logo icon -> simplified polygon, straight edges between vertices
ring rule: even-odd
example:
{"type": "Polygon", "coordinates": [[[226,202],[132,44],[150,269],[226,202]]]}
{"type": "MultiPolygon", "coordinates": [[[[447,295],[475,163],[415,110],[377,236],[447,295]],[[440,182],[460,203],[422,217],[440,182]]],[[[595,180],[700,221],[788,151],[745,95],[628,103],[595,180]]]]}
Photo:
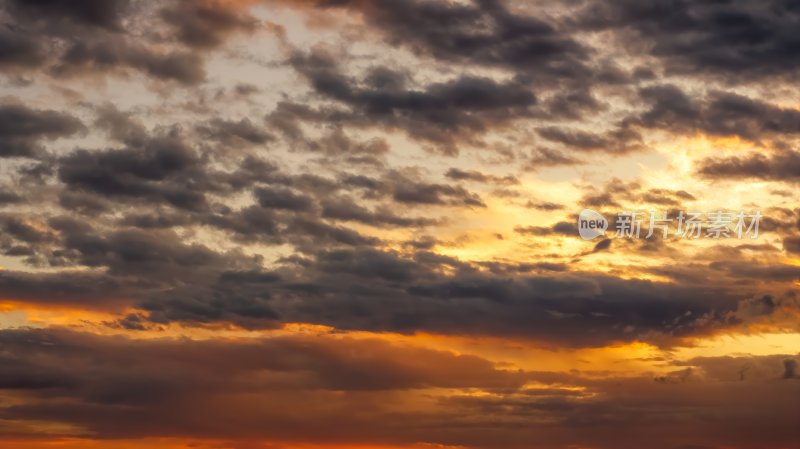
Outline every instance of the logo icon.
{"type": "Polygon", "coordinates": [[[583,209],[578,216],[578,230],[581,238],[585,240],[590,240],[603,235],[608,228],[608,221],[599,212],[589,209],[583,209]]]}

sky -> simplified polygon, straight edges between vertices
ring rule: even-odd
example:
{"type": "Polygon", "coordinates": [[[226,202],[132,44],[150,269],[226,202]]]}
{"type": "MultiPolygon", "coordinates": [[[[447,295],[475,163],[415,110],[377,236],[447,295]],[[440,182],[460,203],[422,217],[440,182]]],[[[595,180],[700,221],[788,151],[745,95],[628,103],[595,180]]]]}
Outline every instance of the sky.
{"type": "Polygon", "coordinates": [[[797,449],[800,445],[800,89],[800,4],[794,0],[0,0],[0,448],[27,449],[797,449]],[[585,239],[580,217],[600,218],[606,231],[585,239]],[[700,220],[690,233],[688,217],[700,220]]]}

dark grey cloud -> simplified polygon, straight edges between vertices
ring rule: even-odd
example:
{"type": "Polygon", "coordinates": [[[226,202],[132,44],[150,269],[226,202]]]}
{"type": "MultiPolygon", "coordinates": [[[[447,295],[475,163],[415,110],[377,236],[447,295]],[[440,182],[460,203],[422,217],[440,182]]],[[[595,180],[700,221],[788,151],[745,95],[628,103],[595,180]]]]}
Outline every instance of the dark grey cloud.
{"type": "Polygon", "coordinates": [[[80,120],[68,114],[50,110],[43,110],[31,109],[21,105],[7,104],[0,107],[0,157],[33,157],[42,152],[41,140],[50,140],[75,134],[85,128],[80,120]]]}
{"type": "Polygon", "coordinates": [[[34,36],[27,35],[14,29],[9,25],[3,25],[0,29],[0,67],[7,68],[25,68],[38,67],[44,62],[46,58],[44,50],[34,36]]]}
{"type": "Polygon", "coordinates": [[[240,146],[243,144],[264,144],[274,139],[271,135],[263,129],[247,119],[243,119],[238,121],[229,121],[218,119],[213,119],[207,124],[201,125],[198,130],[202,136],[221,142],[226,145],[235,146],[240,146]]]}
{"type": "Polygon", "coordinates": [[[65,270],[58,273],[51,273],[33,274],[25,272],[7,271],[0,272],[0,289],[6,297],[35,304],[62,306],[69,305],[114,310],[120,310],[134,298],[138,292],[135,286],[128,282],[101,274],[65,270]]]}
{"type": "Polygon", "coordinates": [[[788,237],[784,238],[783,242],[783,246],[786,251],[792,253],[800,254],[800,236],[794,236],[792,237],[788,237]]]}
{"type": "Polygon", "coordinates": [[[126,9],[130,3],[129,0],[9,0],[5,1],[14,11],[25,16],[30,20],[43,20],[56,22],[64,20],[73,22],[78,25],[87,25],[117,31],[121,29],[121,22],[126,9]]]}
{"type": "Polygon", "coordinates": [[[580,119],[592,113],[598,113],[607,110],[608,106],[591,92],[590,86],[584,86],[584,88],[576,87],[572,87],[568,90],[555,93],[543,103],[549,116],[554,119],[560,119],[575,120],[580,119]]]}
{"type": "MultiPolygon", "coordinates": [[[[588,346],[601,346],[612,341],[625,341],[630,338],[642,338],[658,343],[659,337],[668,340],[673,337],[707,331],[697,318],[704,315],[713,315],[712,309],[725,310],[735,307],[718,288],[707,286],[716,293],[699,291],[666,284],[655,285],[640,281],[625,281],[589,275],[537,276],[509,278],[466,273],[449,278],[437,279],[429,273],[415,273],[419,268],[382,256],[379,262],[358,252],[338,254],[337,258],[347,261],[348,265],[324,263],[325,276],[337,275],[338,284],[345,286],[350,275],[355,280],[361,277],[382,278],[388,283],[362,286],[357,289],[335,287],[332,278],[325,277],[325,323],[341,328],[409,332],[431,329],[447,333],[472,333],[523,337],[565,345],[588,346]],[[692,299],[697,295],[717,295],[716,305],[702,304],[692,299]],[[392,282],[404,282],[402,287],[391,287],[392,282]]],[[[299,313],[303,321],[314,320],[310,300],[307,309],[283,312],[287,318],[299,313]]]]}
{"type": "Polygon", "coordinates": [[[202,49],[208,49],[221,45],[231,33],[238,31],[246,32],[254,30],[256,26],[256,19],[250,16],[241,10],[223,3],[203,0],[199,1],[179,0],[168,3],[160,12],[162,18],[173,28],[177,39],[187,46],[202,49]]]}
{"type": "MultiPolygon", "coordinates": [[[[480,195],[467,189],[463,185],[430,182],[420,174],[414,171],[402,171],[390,170],[377,177],[363,175],[343,174],[339,181],[339,188],[352,191],[367,200],[390,200],[401,205],[410,204],[418,207],[437,206],[486,207],[480,195]]],[[[513,182],[513,178],[499,177],[494,182],[513,182]]],[[[486,177],[487,181],[493,178],[486,177]]]]}
{"type": "Polygon", "coordinates": [[[32,217],[18,216],[3,213],[0,217],[0,222],[5,233],[4,237],[15,237],[19,242],[32,243],[39,243],[53,241],[54,236],[50,229],[42,229],[39,221],[32,217]]]}
{"type": "Polygon", "coordinates": [[[258,202],[262,207],[270,209],[281,209],[299,211],[306,211],[311,210],[314,205],[313,199],[311,197],[296,193],[288,189],[278,188],[258,188],[253,192],[258,202]]]}
{"type": "Polygon", "coordinates": [[[294,217],[287,223],[286,228],[299,251],[304,252],[310,252],[316,250],[322,245],[371,246],[379,244],[381,240],[378,238],[364,235],[352,229],[342,226],[326,223],[319,220],[306,217],[294,217]]]}
{"type": "Polygon", "coordinates": [[[578,237],[578,231],[577,224],[572,222],[561,221],[549,226],[518,226],[514,228],[514,231],[523,235],[543,236],[556,235],[561,235],[571,237],[578,237]]]}
{"type": "Polygon", "coordinates": [[[757,179],[769,181],[782,181],[795,183],[800,181],[800,153],[793,150],[783,150],[779,149],[769,156],[759,153],[752,153],[746,156],[722,158],[709,158],[699,162],[698,173],[702,176],[718,179],[757,179]]]}
{"type": "Polygon", "coordinates": [[[79,150],[60,160],[58,171],[58,178],[71,190],[89,192],[99,196],[126,199],[156,201],[164,202],[184,209],[199,210],[206,207],[204,193],[208,187],[205,183],[205,176],[198,178],[196,170],[202,170],[197,154],[183,141],[178,136],[165,136],[148,140],[142,147],[128,147],[117,150],[103,150],[97,151],[79,150]]]}
{"type": "MultiPolygon", "coordinates": [[[[265,316],[240,305],[244,299],[222,300],[231,291],[241,291],[242,283],[226,284],[226,290],[214,284],[206,288],[178,288],[144,303],[143,308],[152,312],[146,319],[159,323],[171,320],[197,320],[198,311],[206,310],[203,320],[216,319],[250,327],[274,326],[277,318],[284,322],[305,322],[329,325],[340,329],[403,332],[467,333],[527,338],[566,346],[602,346],[614,342],[642,340],[670,346],[677,338],[713,332],[742,322],[727,313],[739,309],[739,294],[728,284],[686,285],[622,279],[586,273],[565,273],[566,266],[558,264],[532,264],[528,266],[508,266],[495,262],[489,274],[465,263],[421,250],[409,258],[393,252],[362,246],[348,249],[317,251],[292,268],[290,264],[281,270],[281,279],[272,281],[262,289],[260,295],[242,296],[250,301],[262,296],[261,304],[274,312],[275,316],[265,316]],[[529,275],[530,270],[557,274],[529,275]],[[455,271],[454,275],[441,275],[446,271],[455,271]]],[[[607,249],[607,243],[601,243],[597,250],[607,249]]]]}
{"type": "MultiPolygon", "coordinates": [[[[756,267],[743,263],[711,264],[705,284],[624,280],[602,275],[569,272],[569,266],[555,261],[518,264],[499,262],[471,264],[430,252],[431,242],[408,254],[378,249],[380,241],[307,214],[252,205],[236,213],[203,216],[207,225],[233,233],[234,241],[259,241],[270,244],[292,244],[295,257],[280,260],[274,271],[264,271],[261,258],[236,251],[221,252],[199,244],[186,242],[170,226],[183,224],[186,217],[177,212],[160,215],[129,215],[109,231],[67,217],[51,218],[45,227],[34,227],[13,216],[6,217],[2,247],[7,254],[34,258],[42,264],[64,268],[58,275],[6,272],[3,277],[3,294],[36,304],[75,301],[88,308],[135,306],[141,310],[142,326],[180,322],[190,324],[230,324],[247,328],[270,328],[289,322],[307,322],[354,330],[483,334],[527,338],[566,346],[595,346],[638,339],[668,345],[676,338],[703,334],[741,322],[742,316],[733,321],[727,313],[741,308],[735,283],[710,282],[714,273],[725,272],[729,278],[769,278],[788,283],[800,275],[788,267],[756,267]],[[90,267],[92,272],[70,271],[69,267],[90,267]],[[48,296],[53,288],[62,293],[48,296]]],[[[524,234],[577,236],[574,222],[561,222],[550,227],[520,229],[524,234]]],[[[417,225],[389,215],[392,225],[417,225]]],[[[377,212],[361,218],[376,221],[377,212]]],[[[594,250],[608,249],[603,241],[594,250]]]]}
{"type": "Polygon", "coordinates": [[[0,188],[0,205],[4,205],[18,203],[22,201],[24,198],[17,193],[8,189],[0,188]]]}
{"type": "Polygon", "coordinates": [[[650,108],[640,115],[626,120],[628,126],[635,125],[646,128],[655,128],[674,133],[702,132],[718,136],[736,136],[757,143],[764,139],[797,135],[800,131],[800,111],[788,108],[782,108],[760,100],[728,92],[714,91],[698,96],[692,96],[674,85],[657,85],[643,88],[639,91],[642,100],[650,104],[650,108]]]}
{"type": "Polygon", "coordinates": [[[97,108],[95,124],[99,129],[105,131],[111,139],[123,143],[134,146],[139,146],[144,144],[148,138],[148,132],[145,126],[132,114],[121,111],[111,104],[106,104],[97,108]]]}
{"type": "Polygon", "coordinates": [[[353,275],[358,278],[379,279],[395,282],[410,282],[419,274],[418,267],[413,261],[401,258],[395,253],[369,249],[363,250],[345,250],[326,252],[322,252],[317,259],[319,270],[324,273],[337,273],[353,275]]]}
{"type": "Polygon", "coordinates": [[[189,226],[197,224],[193,220],[191,215],[161,210],[150,213],[132,213],[121,218],[118,223],[121,227],[132,227],[144,229],[164,229],[173,228],[181,226],[189,226]]]}
{"type": "Polygon", "coordinates": [[[435,184],[416,182],[404,179],[395,186],[392,195],[393,199],[400,203],[430,205],[453,204],[478,207],[486,207],[480,197],[476,194],[472,193],[461,187],[442,184],[435,184]]]}
{"type": "Polygon", "coordinates": [[[673,191],[666,189],[650,189],[641,193],[640,200],[650,204],[654,204],[666,206],[679,206],[686,202],[697,200],[694,196],[684,190],[673,191]]]}
{"type": "Polygon", "coordinates": [[[526,208],[535,209],[545,211],[551,211],[562,210],[566,207],[561,204],[545,201],[536,201],[530,200],[524,204],[526,208]]]}
{"type": "Polygon", "coordinates": [[[456,168],[451,168],[446,172],[445,176],[450,179],[457,181],[470,181],[482,183],[489,183],[503,185],[514,185],[519,184],[519,180],[513,175],[500,176],[487,174],[474,170],[463,170],[456,168]]]}
{"type": "Polygon", "coordinates": [[[612,239],[605,239],[600,241],[594,246],[592,253],[593,252],[597,252],[607,250],[610,248],[613,241],[612,239]]]}
{"type": "Polygon", "coordinates": [[[524,167],[525,169],[533,171],[537,170],[541,168],[560,166],[566,166],[580,164],[580,160],[566,153],[545,147],[541,147],[532,151],[524,167]]]}
{"type": "Polygon", "coordinates": [[[111,208],[112,204],[108,199],[100,197],[91,193],[84,192],[64,191],[59,194],[58,200],[57,204],[65,210],[76,214],[96,217],[108,212],[111,208]]]}
{"type": "Polygon", "coordinates": [[[615,30],[620,34],[620,42],[638,51],[643,49],[660,60],[668,73],[717,77],[733,83],[766,77],[793,79],[800,62],[797,52],[798,40],[796,28],[800,15],[800,11],[795,2],[783,0],[758,1],[740,0],[701,2],[658,0],[643,2],[632,0],[615,2],[585,1],[583,10],[576,15],[574,21],[579,28],[615,30]]]}
{"type": "Polygon", "coordinates": [[[601,134],[577,130],[570,130],[552,126],[543,128],[537,130],[538,134],[545,140],[561,144],[567,148],[578,151],[596,151],[608,153],[625,153],[641,149],[643,148],[642,137],[639,132],[628,127],[624,127],[601,134]]]}
{"type": "Polygon", "coordinates": [[[277,243],[280,241],[279,235],[279,220],[273,211],[257,206],[249,206],[237,211],[226,210],[216,214],[212,214],[206,218],[206,223],[214,227],[231,232],[237,241],[244,242],[260,240],[265,240],[277,243]]]}
{"type": "MultiPolygon", "coordinates": [[[[343,329],[408,332],[472,333],[521,337],[574,346],[591,346],[642,338],[654,342],[710,332],[709,323],[725,327],[724,311],[735,309],[737,296],[723,286],[685,287],[680,284],[653,284],[571,272],[569,265],[558,261],[525,264],[489,263],[473,265],[426,251],[436,243],[421,243],[409,254],[384,250],[380,240],[341,225],[348,221],[377,226],[422,227],[437,223],[428,217],[400,213],[390,205],[470,207],[483,207],[481,198],[461,185],[432,182],[419,171],[378,169],[368,175],[332,171],[329,176],[289,172],[274,163],[243,154],[218,160],[192,143],[191,137],[175,131],[148,132],[133,116],[112,108],[98,109],[98,124],[123,145],[120,149],[79,150],[50,162],[65,190],[58,195],[61,206],[84,213],[121,212],[96,226],[62,218],[47,221],[52,231],[43,233],[19,221],[11,223],[6,251],[27,252],[52,266],[90,267],[125,288],[125,302],[141,309],[133,318],[122,317],[116,325],[126,328],[147,328],[173,322],[201,325],[229,324],[249,328],[269,328],[296,321],[329,325],[343,329]],[[264,272],[261,259],[236,252],[223,253],[185,240],[175,228],[204,226],[227,233],[236,243],[290,244],[296,256],[280,260],[275,273],[264,272]],[[252,202],[239,207],[217,203],[213,197],[252,192],[252,202]],[[697,299],[715,294],[714,302],[697,299]]],[[[648,191],[633,183],[612,182],[601,192],[631,201],[642,199],[652,202],[688,201],[694,197],[683,191],[648,191]]],[[[511,184],[516,178],[455,169],[445,174],[452,181],[511,184]]],[[[349,152],[355,142],[335,130],[321,152],[337,154],[349,152]]],[[[574,222],[563,221],[546,228],[520,230],[542,235],[577,235],[574,222]]],[[[203,124],[217,133],[231,124],[236,131],[243,122],[208,121],[203,124]]],[[[385,148],[379,143],[363,151],[381,154],[385,148]]],[[[27,296],[31,302],[43,301],[35,290],[27,296]]]]}
{"type": "Polygon", "coordinates": [[[237,252],[227,254],[214,251],[203,245],[183,242],[175,232],[168,230],[119,229],[107,234],[102,234],[88,225],[66,219],[52,221],[52,226],[59,231],[63,240],[63,248],[76,263],[83,266],[106,268],[109,274],[123,276],[138,276],[142,282],[166,282],[170,284],[190,282],[221,271],[238,267],[254,267],[257,263],[257,258],[248,258],[237,252]]]}
{"type": "Polygon", "coordinates": [[[585,77],[590,70],[584,62],[592,52],[561,30],[552,21],[514,12],[501,1],[491,0],[462,3],[443,3],[417,0],[411,1],[390,0],[386,1],[352,2],[315,2],[321,7],[348,7],[357,8],[365,15],[367,22],[384,35],[388,43],[403,45],[418,53],[442,60],[508,68],[522,72],[536,79],[540,77],[553,77],[569,79],[585,77]]]}
{"type": "Polygon", "coordinates": [[[319,139],[306,141],[305,145],[308,150],[313,152],[322,154],[328,160],[340,160],[349,164],[370,165],[381,167],[384,165],[384,158],[390,151],[390,146],[383,138],[374,138],[363,141],[356,140],[344,133],[342,129],[337,127],[335,130],[319,139]]]}
{"type": "MultiPolygon", "coordinates": [[[[270,284],[275,282],[274,278],[262,275],[260,279],[248,279],[244,276],[227,276],[224,272],[216,283],[209,285],[192,286],[164,292],[154,293],[138,305],[147,315],[140,315],[139,322],[142,327],[147,328],[149,324],[166,324],[172,322],[190,323],[194,325],[230,323],[245,329],[266,329],[280,327],[280,316],[269,303],[272,288],[270,284]]],[[[253,272],[247,272],[248,276],[253,272]]]]}
{"type": "MultiPolygon", "coordinates": [[[[156,79],[173,81],[186,85],[198,84],[205,79],[203,55],[179,48],[175,45],[165,48],[158,46],[137,30],[126,28],[147,12],[147,8],[140,4],[134,6],[127,0],[98,1],[94,0],[65,1],[61,0],[38,0],[28,1],[8,0],[0,4],[6,23],[0,35],[0,63],[6,66],[39,71],[59,77],[88,74],[103,76],[132,69],[156,79]]],[[[177,42],[195,44],[189,37],[197,37],[199,28],[207,24],[205,39],[220,39],[226,28],[224,21],[201,12],[197,14],[185,13],[183,22],[175,23],[180,30],[177,42]],[[219,26],[212,33],[211,26],[219,26]]],[[[199,5],[196,10],[205,11],[199,5]]]]}
{"type": "Polygon", "coordinates": [[[581,204],[592,208],[613,208],[615,213],[620,212],[624,203],[634,208],[646,205],[655,205],[668,208],[667,212],[696,200],[695,196],[683,190],[675,190],[654,188],[644,189],[638,180],[624,181],[617,178],[613,178],[600,188],[593,187],[587,191],[581,199],[581,204]]]}
{"type": "Polygon", "coordinates": [[[131,68],[142,72],[154,78],[169,81],[174,81],[187,85],[197,84],[205,80],[206,75],[203,60],[199,55],[191,52],[179,50],[160,52],[147,46],[122,40],[118,37],[114,36],[105,39],[99,40],[72,41],[65,50],[60,61],[53,67],[54,74],[65,76],[84,73],[99,73],[103,74],[120,69],[131,68]]]}
{"type": "Polygon", "coordinates": [[[278,201],[288,201],[279,207],[264,207],[260,205],[247,206],[238,210],[224,210],[197,217],[202,223],[230,233],[232,238],[239,243],[260,242],[273,245],[291,243],[298,252],[312,251],[321,247],[346,245],[347,246],[372,245],[379,243],[380,239],[362,234],[354,230],[329,221],[348,221],[350,217],[339,216],[335,217],[317,214],[318,210],[307,209],[303,199],[309,198],[302,195],[299,199],[283,198],[271,198],[270,202],[275,206],[279,206],[278,201]]]}

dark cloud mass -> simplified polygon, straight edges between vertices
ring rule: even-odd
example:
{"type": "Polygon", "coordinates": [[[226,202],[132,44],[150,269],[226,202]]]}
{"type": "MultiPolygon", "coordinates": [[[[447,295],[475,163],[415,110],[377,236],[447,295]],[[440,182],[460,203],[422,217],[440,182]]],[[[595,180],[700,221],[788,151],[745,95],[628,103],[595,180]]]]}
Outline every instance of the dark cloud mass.
{"type": "Polygon", "coordinates": [[[144,435],[160,437],[235,438],[244,433],[249,437],[320,443],[368,444],[375,439],[402,446],[422,439],[433,444],[515,448],[527,444],[590,440],[605,447],[636,448],[630,438],[644,438],[658,427],[673,430],[651,446],[658,449],[680,446],[686,442],[729,443],[752,449],[766,443],[777,447],[789,443],[795,415],[792,399],[800,385],[792,376],[797,360],[784,356],[691,359],[689,370],[675,365],[674,382],[656,382],[646,377],[615,377],[600,379],[579,372],[507,371],[483,358],[375,340],[357,340],[332,336],[282,337],[247,341],[141,341],[62,331],[34,330],[4,330],[0,335],[3,351],[0,372],[0,389],[38,400],[25,404],[3,404],[0,414],[5,420],[58,422],[106,439],[135,438],[144,435]],[[393,407],[395,395],[433,400],[429,411],[399,411],[393,407]],[[604,432],[605,425],[632,425],[632,432],[604,432]],[[747,381],[730,381],[746,366],[747,381]],[[762,415],[763,406],[778,412],[769,420],[762,415]],[[351,413],[352,407],[370,409],[367,414],[351,413]],[[470,395],[465,388],[478,389],[488,394],[470,395]],[[656,405],[661,411],[656,419],[650,414],[656,405]],[[249,413],[228,413],[230,406],[249,413]],[[712,417],[706,416],[710,408],[718,411],[712,417]],[[753,406],[740,409],[742,401],[753,406]],[[308,425],[316,430],[309,436],[308,425]]]}
{"type": "Polygon", "coordinates": [[[332,55],[318,52],[307,55],[295,55],[291,63],[298,71],[306,76],[316,91],[325,96],[350,106],[352,116],[347,120],[358,123],[364,115],[371,117],[376,123],[392,128],[399,128],[408,131],[411,136],[421,140],[440,144],[447,153],[456,152],[455,138],[461,136],[468,137],[514,118],[526,115],[528,110],[536,103],[536,96],[524,85],[513,81],[501,83],[488,78],[464,76],[445,82],[433,83],[418,89],[389,85],[378,89],[374,87],[360,87],[355,81],[344,75],[332,55]]]}
{"type": "MultiPolygon", "coordinates": [[[[577,19],[578,26],[606,29],[622,28],[630,30],[631,37],[648,42],[650,54],[663,60],[667,70],[680,73],[718,76],[734,82],[743,77],[793,77],[800,62],[796,49],[799,43],[796,28],[800,15],[800,9],[795,2],[783,0],[762,1],[742,0],[702,2],[659,0],[643,2],[627,0],[618,2],[584,2],[585,8],[577,19]]],[[[636,41],[627,41],[634,46],[636,41]]]]}
{"type": "Polygon", "coordinates": [[[74,1],[64,0],[11,0],[7,2],[12,10],[35,20],[67,20],[80,24],[115,30],[120,28],[123,12],[130,2],[126,0],[78,0],[74,1]]]}
{"type": "Polygon", "coordinates": [[[785,181],[796,183],[800,180],[800,152],[789,150],[784,150],[769,156],[757,153],[742,157],[709,159],[702,162],[699,169],[700,174],[712,178],[730,178],[757,179],[777,181],[785,181]]]}
{"type": "Polygon", "coordinates": [[[194,1],[182,0],[173,2],[161,10],[161,15],[166,22],[175,29],[176,36],[181,42],[190,47],[201,48],[213,48],[225,42],[227,35],[235,31],[252,31],[256,25],[256,20],[232,8],[227,8],[223,2],[205,1],[194,1]]]}
{"type": "Polygon", "coordinates": [[[135,30],[127,28],[126,14],[139,10],[126,0],[114,0],[106,1],[84,0],[77,1],[45,0],[25,1],[7,0],[0,4],[3,8],[4,30],[0,38],[1,47],[0,61],[9,66],[28,69],[45,67],[55,75],[60,76],[92,73],[96,74],[128,68],[140,71],[156,79],[170,80],[185,84],[196,84],[206,77],[202,58],[197,54],[179,49],[162,50],[142,42],[146,40],[135,30]]]}
{"type": "Polygon", "coordinates": [[[43,49],[39,47],[38,43],[34,37],[23,34],[4,26],[0,31],[0,66],[5,68],[22,67],[35,67],[41,65],[44,61],[45,57],[43,49]]]}
{"type": "Polygon", "coordinates": [[[317,2],[318,6],[327,8],[337,6],[360,8],[372,25],[386,35],[388,42],[409,46],[414,51],[425,52],[436,58],[523,70],[530,70],[539,76],[570,79],[584,76],[589,70],[583,62],[590,51],[550,23],[535,17],[515,14],[500,1],[492,0],[469,3],[388,0],[384,1],[352,2],[317,2]]]}
{"type": "Polygon", "coordinates": [[[42,139],[51,139],[72,135],[84,128],[82,123],[77,119],[67,114],[49,110],[40,110],[30,109],[24,106],[11,104],[0,106],[0,157],[32,157],[43,148],[39,144],[42,139]]]}
{"type": "Polygon", "coordinates": [[[722,92],[711,92],[701,99],[692,98],[675,85],[662,85],[649,87],[639,90],[642,99],[652,104],[651,108],[633,122],[648,128],[679,129],[687,131],[702,131],[711,135],[734,136],[757,142],[761,139],[772,135],[785,136],[800,133],[798,125],[800,118],[800,112],[795,109],[782,108],[740,95],[722,92]]]}

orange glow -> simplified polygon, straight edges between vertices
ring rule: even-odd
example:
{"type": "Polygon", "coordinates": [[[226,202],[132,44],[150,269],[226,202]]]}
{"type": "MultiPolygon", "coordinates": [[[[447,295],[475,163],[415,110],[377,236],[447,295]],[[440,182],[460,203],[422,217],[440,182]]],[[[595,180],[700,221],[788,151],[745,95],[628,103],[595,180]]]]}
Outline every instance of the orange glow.
{"type": "Polygon", "coordinates": [[[424,443],[400,446],[390,445],[333,444],[312,444],[299,442],[243,441],[230,442],[222,441],[203,441],[175,438],[148,438],[146,439],[109,440],[73,439],[60,439],[49,441],[35,441],[29,440],[3,441],[3,447],[18,449],[107,449],[111,446],[115,449],[467,449],[463,446],[454,446],[424,443]]]}

